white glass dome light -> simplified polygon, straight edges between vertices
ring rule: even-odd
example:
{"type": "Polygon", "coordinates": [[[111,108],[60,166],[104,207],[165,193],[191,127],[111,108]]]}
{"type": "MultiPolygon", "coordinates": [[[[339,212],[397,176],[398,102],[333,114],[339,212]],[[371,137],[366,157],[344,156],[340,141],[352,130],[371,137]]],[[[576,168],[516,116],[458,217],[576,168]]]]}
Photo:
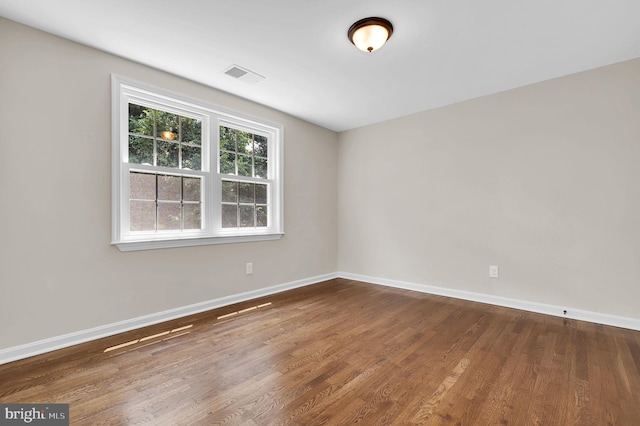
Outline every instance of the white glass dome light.
{"type": "Polygon", "coordinates": [[[393,32],[393,26],[389,21],[383,18],[373,17],[369,17],[358,21],[351,26],[348,31],[348,38],[357,48],[365,52],[373,52],[382,47],[391,36],[393,32]]]}

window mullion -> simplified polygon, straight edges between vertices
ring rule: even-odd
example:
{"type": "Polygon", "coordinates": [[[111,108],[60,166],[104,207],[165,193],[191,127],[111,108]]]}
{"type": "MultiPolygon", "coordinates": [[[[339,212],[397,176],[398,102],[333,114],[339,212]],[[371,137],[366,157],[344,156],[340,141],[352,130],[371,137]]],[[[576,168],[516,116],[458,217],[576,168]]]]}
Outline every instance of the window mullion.
{"type": "MultiPolygon", "coordinates": [[[[156,190],[154,205],[155,203],[155,231],[158,232],[160,218],[159,217],[159,201],[158,186],[159,188],[158,179],[158,175],[156,172],[155,179],[155,192],[156,190]]],[[[156,132],[154,129],[154,134],[156,134],[156,132]]]]}
{"type": "Polygon", "coordinates": [[[156,167],[158,166],[157,155],[158,155],[157,138],[156,139],[157,131],[157,112],[154,108],[153,117],[153,136],[152,134],[153,142],[153,166],[156,167]]]}

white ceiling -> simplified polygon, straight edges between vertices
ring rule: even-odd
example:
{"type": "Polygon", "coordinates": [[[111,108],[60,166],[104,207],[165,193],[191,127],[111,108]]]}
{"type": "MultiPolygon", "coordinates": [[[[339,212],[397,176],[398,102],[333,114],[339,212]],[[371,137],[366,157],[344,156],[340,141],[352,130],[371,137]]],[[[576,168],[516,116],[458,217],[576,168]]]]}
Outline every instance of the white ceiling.
{"type": "Polygon", "coordinates": [[[336,131],[341,131],[625,60],[640,57],[640,0],[207,0],[0,0],[0,16],[250,99],[336,131]],[[373,55],[358,51],[345,37],[349,27],[354,21],[370,16],[381,16],[393,22],[395,32],[387,45],[373,55]],[[234,79],[221,72],[235,63],[267,78],[253,86],[234,79]]]}

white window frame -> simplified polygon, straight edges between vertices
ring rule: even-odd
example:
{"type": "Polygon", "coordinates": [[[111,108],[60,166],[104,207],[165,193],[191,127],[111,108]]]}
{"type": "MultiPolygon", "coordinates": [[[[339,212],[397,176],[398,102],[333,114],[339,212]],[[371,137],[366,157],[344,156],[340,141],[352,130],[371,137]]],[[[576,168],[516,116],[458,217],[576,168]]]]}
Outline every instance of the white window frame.
{"type": "Polygon", "coordinates": [[[202,101],[186,97],[112,74],[112,244],[122,251],[127,251],[216,244],[275,240],[284,235],[283,218],[283,126],[202,101]],[[185,116],[202,120],[202,163],[200,171],[182,170],[128,163],[128,106],[129,102],[136,103],[185,116]],[[129,174],[131,170],[202,177],[201,194],[203,226],[201,230],[129,232],[129,174]],[[267,179],[221,174],[219,157],[220,153],[219,128],[223,125],[268,137],[268,164],[267,179]],[[222,228],[221,215],[222,196],[221,183],[223,179],[268,184],[268,223],[266,227],[239,228],[222,228]]]}

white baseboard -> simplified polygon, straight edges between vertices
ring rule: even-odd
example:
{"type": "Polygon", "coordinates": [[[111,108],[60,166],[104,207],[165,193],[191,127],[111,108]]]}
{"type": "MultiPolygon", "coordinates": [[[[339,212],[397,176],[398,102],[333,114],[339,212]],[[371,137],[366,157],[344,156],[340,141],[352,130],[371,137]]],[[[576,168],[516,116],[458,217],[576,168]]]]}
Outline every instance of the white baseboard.
{"type": "Polygon", "coordinates": [[[338,272],[318,276],[207,301],[93,328],[46,339],[23,345],[0,350],[0,365],[63,348],[171,320],[246,301],[337,278],[341,278],[379,285],[483,303],[550,315],[640,331],[640,319],[619,316],[570,308],[459,290],[437,286],[413,283],[343,272],[338,272]]]}
{"type": "Polygon", "coordinates": [[[520,300],[485,294],[453,289],[430,285],[419,284],[401,281],[368,276],[342,272],[337,272],[338,277],[374,284],[426,293],[494,305],[566,318],[640,331],[640,319],[619,316],[565,307],[520,300]]]}
{"type": "Polygon", "coordinates": [[[325,281],[338,277],[337,273],[331,273],[274,286],[220,298],[148,315],[76,332],[46,339],[23,345],[0,350],[0,365],[22,359],[93,340],[183,317],[222,307],[238,303],[325,281]]]}

